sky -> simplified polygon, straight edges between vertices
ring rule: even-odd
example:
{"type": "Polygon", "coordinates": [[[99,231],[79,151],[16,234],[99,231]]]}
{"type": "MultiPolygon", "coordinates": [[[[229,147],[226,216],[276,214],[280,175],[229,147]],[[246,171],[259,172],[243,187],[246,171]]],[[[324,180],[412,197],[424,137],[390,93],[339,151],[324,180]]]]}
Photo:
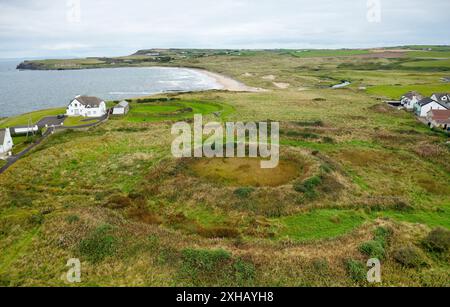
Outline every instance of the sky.
{"type": "Polygon", "coordinates": [[[312,48],[360,48],[419,44],[424,45],[431,44],[450,45],[450,0],[342,0],[338,1],[322,0],[106,0],[0,0],[0,58],[30,58],[104,56],[129,55],[140,49],[161,48],[219,48],[260,49],[283,48],[301,49],[312,48]]]}

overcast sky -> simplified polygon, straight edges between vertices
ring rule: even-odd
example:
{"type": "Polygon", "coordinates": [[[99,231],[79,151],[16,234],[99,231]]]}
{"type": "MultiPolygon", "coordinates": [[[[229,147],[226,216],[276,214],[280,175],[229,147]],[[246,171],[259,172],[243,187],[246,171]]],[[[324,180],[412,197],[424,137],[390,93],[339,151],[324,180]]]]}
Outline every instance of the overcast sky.
{"type": "Polygon", "coordinates": [[[222,48],[327,48],[393,46],[407,44],[450,44],[450,0],[369,0],[372,11],[368,11],[368,0],[154,0],[0,0],[0,58],[82,56],[109,56],[130,54],[139,49],[159,47],[222,48]],[[376,1],[380,3],[380,20],[378,16],[376,1]]]}

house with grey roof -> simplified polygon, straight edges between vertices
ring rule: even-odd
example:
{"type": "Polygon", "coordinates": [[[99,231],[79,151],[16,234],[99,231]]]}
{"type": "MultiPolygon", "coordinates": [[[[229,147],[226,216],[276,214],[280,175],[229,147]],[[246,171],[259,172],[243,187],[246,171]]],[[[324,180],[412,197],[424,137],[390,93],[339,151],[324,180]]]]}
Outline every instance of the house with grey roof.
{"type": "Polygon", "coordinates": [[[435,93],[431,96],[431,100],[432,99],[436,101],[444,104],[450,107],[450,94],[448,93],[435,93]]]}
{"type": "Polygon", "coordinates": [[[402,96],[400,102],[401,100],[401,105],[408,110],[413,110],[416,103],[417,103],[424,98],[423,97],[420,93],[414,91],[410,91],[402,96]]]}
{"type": "Polygon", "coordinates": [[[415,104],[414,111],[418,117],[426,117],[428,113],[432,110],[448,110],[449,108],[447,105],[441,102],[435,100],[431,98],[426,97],[421,100],[417,103],[415,104]]]}
{"type": "Polygon", "coordinates": [[[123,101],[122,101],[115,106],[114,106],[112,115],[126,115],[129,111],[130,107],[128,102],[125,100],[123,101]]]}
{"type": "Polygon", "coordinates": [[[106,103],[101,99],[96,97],[88,96],[76,96],[69,104],[66,111],[66,115],[70,117],[78,116],[89,117],[100,117],[106,114],[106,103]]]}
{"type": "Polygon", "coordinates": [[[0,129],[0,158],[4,158],[8,156],[10,153],[12,149],[14,144],[11,136],[9,128],[5,128],[7,129],[0,129]]]}

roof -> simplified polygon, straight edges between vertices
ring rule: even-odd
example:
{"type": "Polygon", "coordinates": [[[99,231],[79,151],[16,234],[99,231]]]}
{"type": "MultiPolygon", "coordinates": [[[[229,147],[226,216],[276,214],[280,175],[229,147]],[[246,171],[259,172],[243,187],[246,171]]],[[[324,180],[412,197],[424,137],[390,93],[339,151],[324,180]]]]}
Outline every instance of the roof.
{"type": "Polygon", "coordinates": [[[444,97],[448,97],[449,99],[450,95],[449,93],[433,93],[434,94],[431,96],[435,96],[438,100],[442,101],[443,96],[444,97]]]}
{"type": "Polygon", "coordinates": [[[98,107],[104,101],[99,98],[91,96],[76,96],[75,99],[83,105],[87,106],[88,107],[98,107]]]}
{"type": "Polygon", "coordinates": [[[438,103],[438,102],[428,97],[422,99],[417,103],[421,106],[427,105],[428,104],[434,102],[438,103]]]}
{"type": "Polygon", "coordinates": [[[128,102],[124,100],[125,101],[122,101],[115,106],[114,108],[124,108],[129,106],[129,103],[128,102]]]}
{"type": "Polygon", "coordinates": [[[450,110],[432,110],[430,111],[432,120],[434,120],[440,122],[450,122],[450,110]]]}
{"type": "Polygon", "coordinates": [[[411,99],[415,96],[417,96],[419,100],[423,98],[423,96],[419,93],[415,91],[411,91],[407,93],[402,96],[403,97],[405,97],[411,99]]]}
{"type": "Polygon", "coordinates": [[[442,102],[441,101],[437,101],[432,99],[428,97],[426,97],[419,101],[418,104],[421,108],[422,107],[430,103],[434,102],[440,105],[446,109],[450,109],[450,105],[442,102]]]}

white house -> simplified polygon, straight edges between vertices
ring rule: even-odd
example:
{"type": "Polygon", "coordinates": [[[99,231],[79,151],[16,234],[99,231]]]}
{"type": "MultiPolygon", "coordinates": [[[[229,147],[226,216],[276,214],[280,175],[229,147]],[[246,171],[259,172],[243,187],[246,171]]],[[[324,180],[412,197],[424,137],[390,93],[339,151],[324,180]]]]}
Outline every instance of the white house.
{"type": "Polygon", "coordinates": [[[126,115],[129,111],[130,107],[128,102],[124,100],[125,101],[122,101],[115,106],[114,105],[113,111],[113,115],[126,115]]]}
{"type": "Polygon", "coordinates": [[[431,96],[431,100],[432,99],[443,104],[447,106],[450,106],[450,94],[448,93],[435,93],[431,96]]]}
{"type": "Polygon", "coordinates": [[[106,105],[104,101],[96,97],[86,96],[78,96],[70,102],[67,108],[66,115],[71,117],[75,116],[94,117],[100,117],[106,114],[106,105]]]}
{"type": "Polygon", "coordinates": [[[429,111],[434,110],[444,110],[448,109],[448,107],[442,103],[434,100],[430,98],[424,98],[417,103],[416,103],[415,107],[415,111],[416,115],[422,117],[426,117],[429,111]]]}
{"type": "Polygon", "coordinates": [[[401,97],[401,105],[408,110],[410,110],[414,109],[415,104],[419,102],[419,101],[423,99],[423,96],[420,94],[414,91],[410,91],[401,97]]]}
{"type": "Polygon", "coordinates": [[[13,147],[13,141],[11,136],[10,131],[7,127],[6,129],[0,129],[0,157],[5,157],[9,155],[13,147]]]}

